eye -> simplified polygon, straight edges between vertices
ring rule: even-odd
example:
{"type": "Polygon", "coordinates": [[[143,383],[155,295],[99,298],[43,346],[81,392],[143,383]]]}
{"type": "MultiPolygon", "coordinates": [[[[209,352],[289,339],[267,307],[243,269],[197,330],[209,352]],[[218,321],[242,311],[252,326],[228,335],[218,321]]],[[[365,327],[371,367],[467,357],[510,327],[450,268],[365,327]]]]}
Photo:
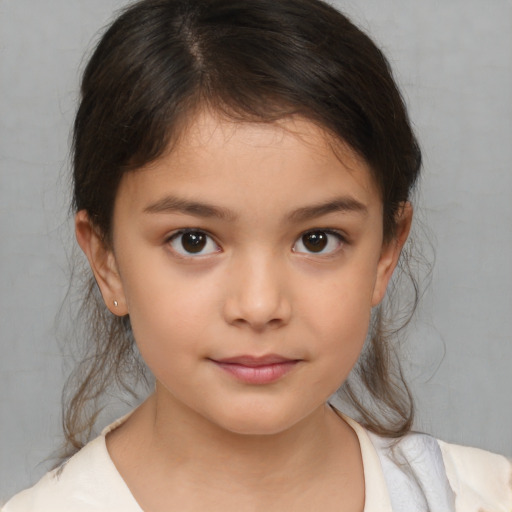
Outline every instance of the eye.
{"type": "Polygon", "coordinates": [[[304,233],[296,242],[292,250],[296,252],[314,254],[330,254],[338,250],[345,240],[341,234],[334,231],[326,230],[315,230],[304,233]]]}
{"type": "Polygon", "coordinates": [[[220,252],[220,248],[209,235],[202,231],[196,230],[188,230],[186,231],[180,231],[171,236],[169,240],[169,243],[173,250],[180,255],[187,257],[202,256],[218,252],[220,252]]]}

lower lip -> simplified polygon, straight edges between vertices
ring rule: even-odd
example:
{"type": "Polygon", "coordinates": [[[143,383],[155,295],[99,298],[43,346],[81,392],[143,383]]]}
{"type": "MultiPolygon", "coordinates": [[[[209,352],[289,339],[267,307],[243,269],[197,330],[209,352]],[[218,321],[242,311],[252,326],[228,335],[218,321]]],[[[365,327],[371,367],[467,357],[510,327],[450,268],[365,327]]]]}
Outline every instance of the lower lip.
{"type": "Polygon", "coordinates": [[[298,361],[288,361],[279,363],[269,364],[258,366],[246,366],[241,364],[231,363],[225,363],[214,361],[216,365],[226,372],[230,374],[238,380],[245,383],[259,385],[272,383],[282,378],[294,368],[298,361]]]}

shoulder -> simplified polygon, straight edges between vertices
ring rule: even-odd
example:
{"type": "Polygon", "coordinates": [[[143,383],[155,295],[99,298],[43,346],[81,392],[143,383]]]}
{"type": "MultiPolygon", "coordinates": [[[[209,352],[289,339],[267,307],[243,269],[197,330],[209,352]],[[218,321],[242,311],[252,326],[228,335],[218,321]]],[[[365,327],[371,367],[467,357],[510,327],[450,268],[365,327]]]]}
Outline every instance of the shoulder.
{"type": "Polygon", "coordinates": [[[512,512],[512,463],[505,457],[480,449],[450,444],[438,440],[428,435],[417,433],[411,433],[397,440],[389,440],[371,434],[372,440],[379,454],[393,504],[399,503],[404,495],[416,491],[416,502],[424,501],[426,510],[452,510],[456,512],[512,512]]]}
{"type": "Polygon", "coordinates": [[[118,472],[108,454],[104,437],[100,436],[87,445],[59,468],[48,473],[34,486],[21,492],[15,496],[2,508],[2,512],[44,512],[50,510],[54,512],[96,512],[108,510],[112,512],[141,512],[139,508],[118,472]]]}
{"type": "Polygon", "coordinates": [[[512,463],[505,457],[479,449],[461,446],[438,441],[448,478],[456,497],[457,510],[470,512],[475,511],[510,512],[512,508],[512,463]]]}
{"type": "Polygon", "coordinates": [[[416,511],[432,511],[455,512],[455,495],[446,473],[441,450],[436,439],[428,435],[416,433],[410,433],[400,438],[392,439],[383,437],[370,433],[370,437],[379,457],[382,469],[387,486],[393,511],[408,511],[413,503],[416,511]]]}

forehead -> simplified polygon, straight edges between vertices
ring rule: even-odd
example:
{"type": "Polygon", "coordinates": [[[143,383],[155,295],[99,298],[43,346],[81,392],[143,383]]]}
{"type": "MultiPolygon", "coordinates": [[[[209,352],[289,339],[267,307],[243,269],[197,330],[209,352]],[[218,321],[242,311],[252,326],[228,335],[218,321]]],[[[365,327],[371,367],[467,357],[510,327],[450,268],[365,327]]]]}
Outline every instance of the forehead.
{"type": "Polygon", "coordinates": [[[129,196],[132,204],[146,202],[166,193],[179,194],[188,199],[206,199],[230,207],[264,208],[272,209],[268,203],[273,202],[273,207],[326,201],[329,196],[349,195],[366,206],[380,208],[379,194],[371,176],[368,165],[355,151],[310,121],[300,117],[291,117],[272,123],[239,122],[224,118],[207,111],[201,111],[182,132],[178,140],[156,161],[134,172],[125,174],[122,179],[118,196],[129,196]]]}
{"type": "Polygon", "coordinates": [[[348,145],[308,119],[298,116],[289,116],[273,122],[257,122],[234,120],[208,110],[201,110],[185,127],[176,143],[170,149],[177,159],[181,156],[190,157],[190,153],[197,155],[209,152],[224,152],[229,149],[237,146],[241,153],[246,149],[248,154],[254,150],[271,148],[282,154],[283,158],[290,158],[289,152],[295,153],[300,147],[301,153],[314,153],[317,160],[329,160],[336,155],[347,169],[368,168],[365,160],[361,157],[348,145]]]}

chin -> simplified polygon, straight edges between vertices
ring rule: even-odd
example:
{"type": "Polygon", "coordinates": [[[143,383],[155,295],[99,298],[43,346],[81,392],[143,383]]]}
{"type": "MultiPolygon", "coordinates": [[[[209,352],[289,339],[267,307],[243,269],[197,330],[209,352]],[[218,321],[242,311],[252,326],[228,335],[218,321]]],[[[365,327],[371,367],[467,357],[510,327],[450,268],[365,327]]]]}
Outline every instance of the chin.
{"type": "Polygon", "coordinates": [[[283,407],[272,409],[274,408],[268,407],[251,407],[249,410],[247,407],[233,408],[223,411],[222,417],[217,417],[215,423],[221,428],[234,434],[250,436],[266,436],[277,435],[291,428],[301,420],[308,413],[299,414],[298,411],[287,411],[283,407]]]}

